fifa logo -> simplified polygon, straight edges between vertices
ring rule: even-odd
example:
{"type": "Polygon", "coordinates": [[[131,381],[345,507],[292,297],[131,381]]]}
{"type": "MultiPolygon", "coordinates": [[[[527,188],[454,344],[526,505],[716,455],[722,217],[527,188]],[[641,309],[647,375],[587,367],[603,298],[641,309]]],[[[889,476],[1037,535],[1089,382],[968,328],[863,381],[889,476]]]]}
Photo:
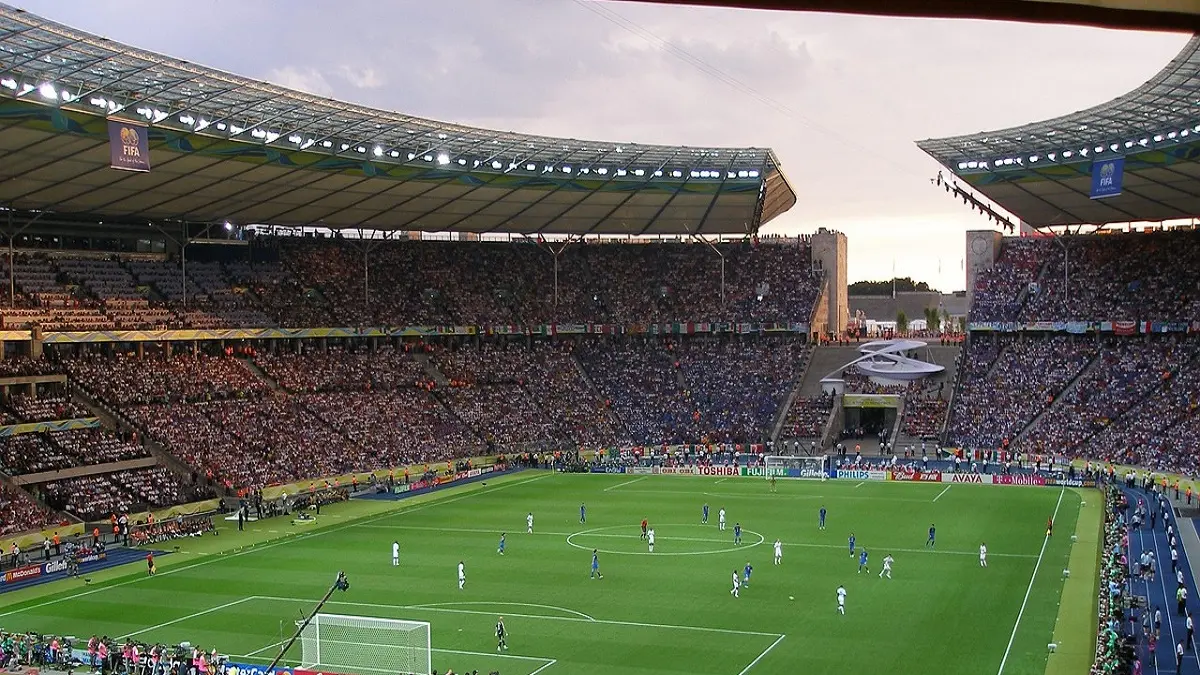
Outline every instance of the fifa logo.
{"type": "Polygon", "coordinates": [[[137,130],[127,127],[122,127],[120,131],[121,151],[123,157],[133,159],[141,159],[139,144],[140,138],[137,130]]]}
{"type": "Polygon", "coordinates": [[[1102,187],[1112,187],[1114,183],[1115,166],[1111,161],[1102,165],[1100,169],[1099,185],[1102,187]]]}

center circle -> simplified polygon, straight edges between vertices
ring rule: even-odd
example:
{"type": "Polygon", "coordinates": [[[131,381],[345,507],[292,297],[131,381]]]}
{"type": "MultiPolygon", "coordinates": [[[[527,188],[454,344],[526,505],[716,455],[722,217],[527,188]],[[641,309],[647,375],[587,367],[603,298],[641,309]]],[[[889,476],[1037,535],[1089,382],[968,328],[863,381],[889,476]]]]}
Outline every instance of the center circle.
{"type": "Polygon", "coordinates": [[[733,543],[733,534],[731,528],[722,532],[714,526],[691,524],[667,524],[656,527],[656,552],[611,549],[580,544],[578,539],[594,538],[641,540],[640,532],[636,524],[631,526],[621,525],[599,527],[572,533],[566,537],[566,543],[575,548],[587,551],[595,550],[600,553],[615,555],[685,556],[720,554],[739,551],[758,546],[766,541],[762,534],[743,528],[743,538],[751,541],[738,545],[733,543]],[[712,548],[684,551],[671,551],[672,542],[705,543],[712,544],[712,548]],[[723,542],[727,542],[726,546],[717,546],[723,542]]]}

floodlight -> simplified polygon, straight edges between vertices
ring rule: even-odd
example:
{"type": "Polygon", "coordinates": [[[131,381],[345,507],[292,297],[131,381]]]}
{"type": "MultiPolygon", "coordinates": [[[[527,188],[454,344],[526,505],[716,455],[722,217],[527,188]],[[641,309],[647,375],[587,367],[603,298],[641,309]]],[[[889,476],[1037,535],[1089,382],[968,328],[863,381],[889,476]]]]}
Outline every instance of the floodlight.
{"type": "Polygon", "coordinates": [[[748,177],[748,172],[744,170],[739,170],[738,173],[738,177],[740,178],[744,178],[748,177]]]}
{"type": "Polygon", "coordinates": [[[322,146],[326,148],[331,148],[332,146],[332,142],[327,140],[322,142],[322,146]]]}
{"type": "Polygon", "coordinates": [[[749,170],[749,177],[752,178],[758,178],[759,176],[759,171],[755,170],[751,170],[750,172],[749,170]]]}
{"type": "Polygon", "coordinates": [[[194,125],[195,119],[189,115],[184,114],[179,117],[179,121],[184,124],[191,126],[194,125]]]}
{"type": "Polygon", "coordinates": [[[356,146],[356,151],[361,154],[366,152],[366,148],[363,146],[356,146]]]}
{"type": "Polygon", "coordinates": [[[408,153],[407,155],[407,159],[410,160],[416,159],[415,158],[415,154],[413,153],[408,153]]]}
{"type": "Polygon", "coordinates": [[[21,91],[22,95],[27,94],[35,88],[32,84],[25,83],[21,85],[21,91]]]}
{"type": "Polygon", "coordinates": [[[537,167],[536,166],[536,165],[531,163],[526,165],[526,170],[531,171],[535,171],[537,167]]]}
{"type": "Polygon", "coordinates": [[[224,224],[224,229],[227,231],[232,231],[233,227],[231,223],[227,221],[224,224]]]}
{"type": "Polygon", "coordinates": [[[502,163],[498,161],[492,161],[491,163],[491,167],[496,170],[497,170],[501,169],[502,165],[502,163]]]}
{"type": "Polygon", "coordinates": [[[399,156],[399,152],[394,150],[389,152],[389,156],[393,158],[398,158],[399,156]]]}
{"type": "Polygon", "coordinates": [[[260,129],[253,129],[251,132],[251,136],[255,138],[266,138],[266,132],[260,129]]]}
{"type": "Polygon", "coordinates": [[[465,166],[467,162],[464,158],[458,158],[457,163],[461,166],[465,166]]]}
{"type": "Polygon", "coordinates": [[[656,170],[653,174],[654,177],[662,177],[664,173],[660,170],[656,170]]]}
{"type": "Polygon", "coordinates": [[[65,102],[71,102],[75,97],[69,92],[64,90],[60,92],[60,98],[65,102]]]}
{"type": "Polygon", "coordinates": [[[677,170],[673,170],[670,175],[675,178],[680,178],[682,175],[681,171],[677,170]]]}
{"type": "Polygon", "coordinates": [[[429,162],[433,161],[433,159],[432,155],[427,154],[422,157],[423,161],[429,162]]]}
{"type": "Polygon", "coordinates": [[[615,174],[619,177],[623,177],[627,175],[627,171],[624,169],[617,169],[615,174]]]}
{"type": "Polygon", "coordinates": [[[227,125],[226,124],[222,122],[218,122],[216,125],[217,129],[221,131],[225,131],[227,129],[227,125]]]}
{"type": "Polygon", "coordinates": [[[49,83],[43,83],[39,88],[39,92],[44,98],[51,99],[57,98],[57,93],[53,85],[49,83]]]}
{"type": "Polygon", "coordinates": [[[1153,138],[1154,142],[1162,142],[1164,138],[1162,135],[1155,135],[1153,138]]]}
{"type": "Polygon", "coordinates": [[[607,175],[608,173],[608,169],[603,167],[602,167],[597,170],[597,172],[601,175],[607,175]]]}
{"type": "MultiPolygon", "coordinates": [[[[0,81],[0,86],[14,91],[17,87],[17,83],[14,79],[10,78],[6,78],[0,81]]],[[[99,99],[102,101],[104,99],[99,99]]]]}
{"type": "Polygon", "coordinates": [[[298,135],[292,135],[288,137],[288,141],[294,144],[300,145],[303,141],[302,137],[298,135]]]}
{"type": "Polygon", "coordinates": [[[340,146],[340,150],[344,151],[348,149],[349,148],[349,144],[343,143],[340,146]]]}
{"type": "Polygon", "coordinates": [[[437,163],[440,165],[444,165],[449,164],[450,160],[449,156],[444,153],[437,156],[437,163]]]}

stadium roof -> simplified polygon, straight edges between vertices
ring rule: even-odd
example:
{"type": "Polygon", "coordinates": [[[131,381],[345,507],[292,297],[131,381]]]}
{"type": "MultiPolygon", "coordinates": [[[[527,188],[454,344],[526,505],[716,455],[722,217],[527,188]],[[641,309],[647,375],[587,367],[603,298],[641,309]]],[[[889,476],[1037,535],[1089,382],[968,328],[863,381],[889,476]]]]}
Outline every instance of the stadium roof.
{"type": "Polygon", "coordinates": [[[518,134],[446,123],[326,99],[130,47],[0,4],[0,203],[15,209],[89,214],[117,218],[438,231],[591,234],[723,234],[751,232],[793,206],[797,200],[770,149],[691,147],[588,141],[518,134]],[[111,170],[107,117],[140,123],[148,127],[151,171],[139,173],[111,170]]]}
{"type": "Polygon", "coordinates": [[[1067,23],[1118,28],[1130,28],[1175,31],[1183,30],[1200,31],[1200,0],[870,0],[647,0],[668,4],[706,5],[801,11],[813,11],[902,16],[1009,20],[1044,23],[1067,23]]]}
{"type": "Polygon", "coordinates": [[[1200,216],[1200,36],[1194,36],[1167,66],[1142,86],[1107,103],[1068,115],[1004,130],[919,142],[918,146],[976,190],[1032,226],[1167,220],[1200,216]],[[1122,194],[1104,199],[1091,199],[1092,163],[1124,157],[1122,194]]]}

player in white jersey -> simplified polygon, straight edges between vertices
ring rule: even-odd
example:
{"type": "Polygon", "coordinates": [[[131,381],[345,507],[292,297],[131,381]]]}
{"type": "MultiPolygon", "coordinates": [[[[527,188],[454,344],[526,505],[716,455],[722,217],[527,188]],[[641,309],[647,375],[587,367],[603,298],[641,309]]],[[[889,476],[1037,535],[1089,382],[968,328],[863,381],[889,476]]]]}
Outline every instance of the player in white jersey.
{"type": "Polygon", "coordinates": [[[719,530],[723,532],[726,528],[726,513],[724,508],[721,508],[718,514],[719,530]]]}
{"type": "Polygon", "coordinates": [[[844,586],[839,585],[837,592],[837,611],[844,616],[845,613],[845,600],[847,593],[844,586]]]}
{"type": "Polygon", "coordinates": [[[986,568],[987,566],[987,548],[985,543],[981,543],[979,550],[979,562],[981,567],[986,568]]]}
{"type": "Polygon", "coordinates": [[[655,538],[655,532],[653,528],[650,528],[647,533],[649,552],[652,553],[654,552],[655,538]]]}
{"type": "Polygon", "coordinates": [[[887,555],[883,560],[883,568],[879,576],[882,578],[886,575],[888,579],[892,578],[891,570],[894,560],[891,555],[887,555]]]}
{"type": "Polygon", "coordinates": [[[740,597],[740,591],[741,581],[738,574],[736,568],[733,572],[732,577],[733,586],[731,590],[731,594],[736,598],[740,597]]]}
{"type": "Polygon", "coordinates": [[[400,553],[398,541],[394,541],[392,547],[392,566],[399,566],[399,553],[400,553]]]}
{"type": "Polygon", "coordinates": [[[465,570],[465,565],[461,560],[458,566],[458,586],[460,590],[464,589],[466,579],[465,570]]]}
{"type": "Polygon", "coordinates": [[[782,555],[782,545],[781,541],[777,539],[774,543],[774,565],[781,565],[782,555]]]}
{"type": "Polygon", "coordinates": [[[534,525],[534,517],[531,512],[527,516],[527,533],[532,534],[534,525]]]}

